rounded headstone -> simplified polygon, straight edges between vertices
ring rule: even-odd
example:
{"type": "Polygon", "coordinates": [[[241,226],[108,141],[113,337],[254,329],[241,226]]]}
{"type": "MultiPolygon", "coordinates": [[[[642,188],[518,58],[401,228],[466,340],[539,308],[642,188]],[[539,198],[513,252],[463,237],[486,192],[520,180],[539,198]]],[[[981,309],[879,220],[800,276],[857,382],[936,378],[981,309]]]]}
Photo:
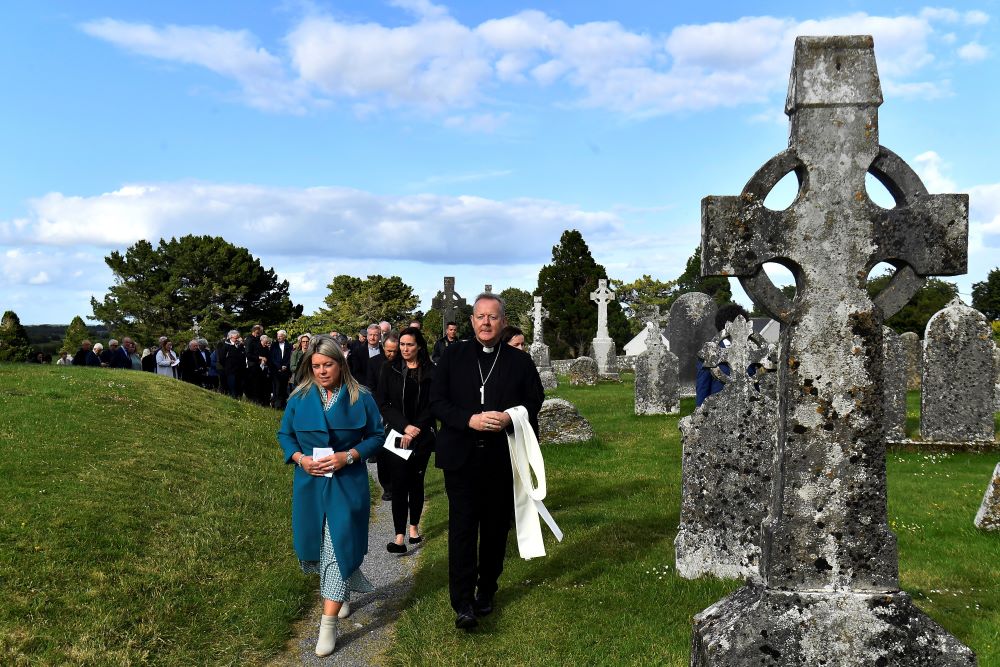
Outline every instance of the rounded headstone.
{"type": "Polygon", "coordinates": [[[544,390],[550,390],[558,388],[558,382],[556,374],[551,370],[540,370],[539,375],[544,390]]]}
{"type": "Polygon", "coordinates": [[[592,428],[588,421],[580,415],[574,405],[565,399],[553,398],[544,401],[538,417],[540,435],[539,440],[541,444],[561,444],[587,441],[595,437],[592,428]]]}
{"type": "Polygon", "coordinates": [[[695,385],[697,356],[703,345],[717,334],[714,322],[717,306],[712,298],[706,294],[698,292],[691,292],[682,295],[672,304],[664,333],[669,343],[669,349],[678,357],[678,380],[682,395],[694,395],[695,385]]]}
{"type": "Polygon", "coordinates": [[[994,427],[995,376],[992,372],[994,361],[991,328],[986,316],[955,298],[928,321],[924,338],[921,404],[921,436],[926,441],[963,443],[968,442],[994,442],[994,427]]]}
{"type": "Polygon", "coordinates": [[[905,332],[900,335],[900,340],[903,345],[906,362],[905,374],[906,372],[907,391],[912,391],[919,390],[921,385],[922,363],[922,345],[919,336],[913,332],[905,332]]]}
{"type": "Polygon", "coordinates": [[[582,356],[574,360],[570,363],[568,372],[569,376],[570,384],[574,386],[583,385],[592,386],[597,384],[599,377],[597,364],[594,359],[590,357],[582,356]]]}

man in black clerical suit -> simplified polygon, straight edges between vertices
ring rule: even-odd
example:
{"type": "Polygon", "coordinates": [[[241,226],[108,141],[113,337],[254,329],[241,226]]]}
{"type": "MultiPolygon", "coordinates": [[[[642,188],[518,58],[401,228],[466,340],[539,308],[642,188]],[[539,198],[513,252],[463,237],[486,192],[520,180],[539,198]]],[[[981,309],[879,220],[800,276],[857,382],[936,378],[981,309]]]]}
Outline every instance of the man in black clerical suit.
{"type": "Polygon", "coordinates": [[[436,440],[436,465],[443,470],[449,505],[449,587],[451,603],[457,615],[455,623],[457,628],[470,629],[478,624],[477,617],[491,613],[501,571],[513,510],[513,482],[506,432],[511,429],[511,418],[504,410],[520,405],[527,409],[532,427],[538,433],[537,416],[544,399],[544,389],[529,354],[499,342],[499,334],[506,324],[503,302],[494,294],[484,293],[478,296],[473,306],[472,325],[476,338],[461,345],[450,345],[441,356],[431,388],[431,411],[443,425],[436,440]]]}

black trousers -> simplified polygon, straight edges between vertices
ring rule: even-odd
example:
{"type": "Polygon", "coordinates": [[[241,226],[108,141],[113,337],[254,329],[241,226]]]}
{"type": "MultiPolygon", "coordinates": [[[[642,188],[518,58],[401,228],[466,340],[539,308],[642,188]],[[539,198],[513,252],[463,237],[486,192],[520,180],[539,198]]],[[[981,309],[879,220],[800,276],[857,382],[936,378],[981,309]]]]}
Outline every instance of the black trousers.
{"type": "Polygon", "coordinates": [[[273,407],[280,409],[284,409],[286,405],[289,392],[289,381],[290,373],[287,371],[278,371],[273,374],[272,381],[273,407]]]}
{"type": "Polygon", "coordinates": [[[424,504],[424,477],[434,443],[430,441],[419,445],[407,461],[383,448],[389,472],[392,497],[391,507],[395,534],[406,534],[407,518],[412,526],[418,526],[424,504]]]}
{"type": "Polygon", "coordinates": [[[470,457],[461,468],[443,471],[449,503],[449,589],[452,607],[457,613],[471,604],[477,592],[480,597],[492,597],[496,592],[502,570],[513,507],[512,471],[507,447],[485,445],[481,447],[474,446],[470,457]]]}

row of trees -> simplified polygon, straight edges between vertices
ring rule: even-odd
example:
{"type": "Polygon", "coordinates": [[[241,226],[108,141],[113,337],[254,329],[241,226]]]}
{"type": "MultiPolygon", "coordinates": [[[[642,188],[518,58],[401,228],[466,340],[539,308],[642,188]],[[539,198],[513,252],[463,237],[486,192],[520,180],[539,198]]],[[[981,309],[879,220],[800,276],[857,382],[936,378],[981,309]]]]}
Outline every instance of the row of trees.
{"type": "MultiPolygon", "coordinates": [[[[402,326],[412,318],[421,319],[431,340],[442,330],[441,314],[432,310],[425,313],[416,309],[420,299],[399,276],[370,275],[366,278],[338,274],[329,284],[323,307],[309,315],[302,315],[302,305],[292,305],[287,281],[279,281],[273,269],[266,269],[246,250],[217,237],[187,235],[179,239],[161,240],[157,246],[141,240],[122,253],[114,251],[105,259],[115,278],[103,300],[92,299],[93,320],[102,321],[116,337],[131,336],[146,346],[165,334],[184,340],[194,336],[193,325],[197,319],[200,335],[218,341],[229,328],[245,329],[258,322],[273,330],[284,327],[292,337],[300,333],[336,330],[351,334],[380,319],[402,326]]],[[[550,316],[546,322],[545,339],[555,359],[585,355],[596,330],[597,310],[589,295],[608,271],[595,261],[580,231],[567,229],[552,250],[552,261],[540,269],[535,294],[541,296],[550,316]]],[[[706,292],[720,305],[733,299],[728,278],[702,278],[700,249],[694,249],[680,277],[665,281],[645,275],[631,282],[609,280],[618,298],[608,309],[608,331],[619,347],[640,330],[655,308],[664,314],[680,295],[694,291],[706,292]]],[[[909,304],[886,323],[898,331],[913,331],[922,336],[927,320],[957,294],[955,283],[931,278],[909,304]]],[[[0,360],[26,359],[32,352],[24,328],[14,312],[6,312],[0,325],[0,360]]],[[[532,293],[512,286],[499,293],[507,305],[508,319],[532,340],[532,293]]],[[[993,269],[984,281],[973,285],[973,305],[993,320],[1000,320],[1000,269],[993,269]]],[[[89,334],[82,319],[76,316],[65,334],[61,352],[74,352],[89,334]]],[[[470,304],[459,314],[460,335],[471,335],[469,324],[470,304]]],[[[873,295],[888,284],[890,273],[870,280],[867,287],[873,295]]],[[[793,297],[794,286],[782,288],[793,297]]]]}

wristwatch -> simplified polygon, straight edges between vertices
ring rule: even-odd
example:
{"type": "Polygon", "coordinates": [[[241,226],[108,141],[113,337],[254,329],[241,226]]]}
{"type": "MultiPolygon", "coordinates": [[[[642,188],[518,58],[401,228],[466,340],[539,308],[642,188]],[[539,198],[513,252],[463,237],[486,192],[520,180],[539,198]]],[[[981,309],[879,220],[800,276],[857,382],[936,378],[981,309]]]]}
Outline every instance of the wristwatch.
{"type": "Polygon", "coordinates": [[[350,450],[347,453],[346,461],[347,465],[350,465],[354,463],[354,459],[352,454],[350,450]]]}

